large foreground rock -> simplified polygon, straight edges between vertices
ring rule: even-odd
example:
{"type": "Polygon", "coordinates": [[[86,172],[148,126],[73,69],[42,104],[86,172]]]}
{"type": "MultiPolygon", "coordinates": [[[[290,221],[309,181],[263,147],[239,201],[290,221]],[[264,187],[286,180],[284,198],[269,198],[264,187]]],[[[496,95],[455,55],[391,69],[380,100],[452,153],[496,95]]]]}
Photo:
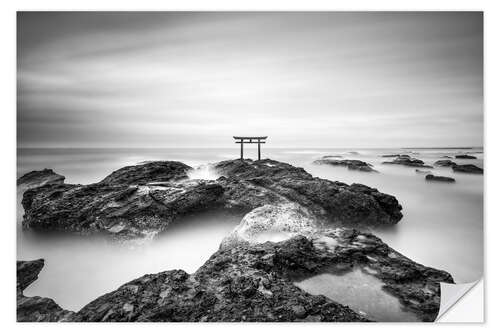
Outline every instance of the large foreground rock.
{"type": "Polygon", "coordinates": [[[433,321],[439,312],[440,290],[439,282],[453,283],[451,276],[446,272],[419,265],[390,248],[377,237],[351,229],[342,228],[315,233],[310,236],[297,236],[282,242],[251,243],[244,241],[223,246],[197,271],[190,275],[180,269],[153,274],[149,274],[125,284],[116,290],[100,297],[83,308],[71,319],[77,321],[364,321],[370,318],[321,295],[313,296],[295,286],[294,282],[309,276],[313,276],[335,267],[346,271],[359,266],[384,283],[384,289],[399,299],[404,310],[413,312],[424,321],[433,321]]]}
{"type": "Polygon", "coordinates": [[[27,287],[37,279],[40,272],[44,265],[44,260],[42,259],[31,261],[17,261],[17,321],[22,322],[48,322],[69,320],[73,313],[73,312],[63,309],[52,300],[53,299],[38,296],[30,297],[24,296],[23,291],[27,287]]]}
{"type": "Polygon", "coordinates": [[[313,177],[303,169],[287,164],[271,160],[251,161],[231,160],[218,163],[213,166],[218,173],[225,176],[215,180],[192,180],[187,178],[187,172],[192,168],[180,162],[151,162],[127,167],[117,170],[100,182],[88,185],[53,183],[27,190],[24,194],[22,202],[25,211],[23,227],[41,231],[65,231],[85,234],[102,233],[121,239],[151,237],[167,228],[173,221],[186,215],[210,209],[223,209],[246,213],[256,208],[269,204],[297,204],[309,213],[319,225],[336,224],[346,226],[392,225],[402,218],[401,207],[396,198],[360,184],[346,184],[313,177]]]}

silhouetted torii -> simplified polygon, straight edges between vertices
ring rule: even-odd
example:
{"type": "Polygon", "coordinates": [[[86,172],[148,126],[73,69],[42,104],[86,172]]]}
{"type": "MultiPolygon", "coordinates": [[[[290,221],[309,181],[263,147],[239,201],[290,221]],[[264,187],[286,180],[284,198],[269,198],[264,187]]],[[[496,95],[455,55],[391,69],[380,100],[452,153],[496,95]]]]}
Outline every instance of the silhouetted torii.
{"type": "Polygon", "coordinates": [[[261,156],[261,146],[260,148],[261,143],[263,144],[267,143],[264,141],[260,141],[267,139],[267,136],[255,137],[250,137],[234,136],[232,137],[236,140],[235,144],[236,143],[241,145],[241,150],[240,159],[243,160],[243,145],[246,144],[258,144],[258,160],[260,160],[261,156]]]}

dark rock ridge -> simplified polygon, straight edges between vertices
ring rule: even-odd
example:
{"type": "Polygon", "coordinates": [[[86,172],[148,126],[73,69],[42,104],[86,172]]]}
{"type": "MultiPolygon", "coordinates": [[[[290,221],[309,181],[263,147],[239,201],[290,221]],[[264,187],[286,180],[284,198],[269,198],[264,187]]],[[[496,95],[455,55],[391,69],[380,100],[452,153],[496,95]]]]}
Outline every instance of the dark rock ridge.
{"type": "Polygon", "coordinates": [[[396,224],[402,217],[401,207],[396,198],[360,184],[346,184],[313,177],[303,169],[288,164],[266,159],[258,161],[244,160],[223,161],[212,166],[223,176],[216,180],[190,180],[185,173],[192,168],[180,162],[153,162],[127,167],[117,170],[100,182],[88,185],[64,184],[49,184],[27,190],[24,194],[22,202],[25,211],[23,227],[43,231],[55,230],[82,233],[104,233],[120,239],[151,237],[167,228],[171,222],[185,215],[209,209],[225,209],[246,212],[267,204],[296,203],[310,211],[319,223],[337,223],[349,226],[384,225],[396,224]]]}
{"type": "Polygon", "coordinates": [[[458,165],[452,166],[453,171],[456,172],[468,173],[477,174],[483,174],[483,169],[474,165],[470,164],[465,164],[463,165],[458,165]]]}
{"type": "Polygon", "coordinates": [[[17,185],[22,186],[26,188],[32,188],[40,186],[49,185],[64,184],[65,177],[56,173],[51,169],[44,169],[39,171],[33,171],[29,172],[22,176],[17,180],[17,185]]]}
{"type": "Polygon", "coordinates": [[[456,163],[450,160],[439,160],[435,162],[434,165],[444,167],[452,167],[457,165],[456,163]]]}
{"type": "Polygon", "coordinates": [[[411,157],[407,155],[400,155],[397,157],[392,161],[385,161],[381,163],[386,164],[396,164],[408,166],[412,167],[427,168],[434,168],[431,166],[427,165],[421,160],[414,158],[411,157]]]}
{"type": "Polygon", "coordinates": [[[464,154],[462,155],[455,155],[455,158],[458,159],[477,159],[477,157],[469,155],[464,154]]]}
{"type": "Polygon", "coordinates": [[[313,162],[314,164],[323,165],[341,166],[345,166],[350,170],[355,170],[369,172],[377,172],[376,170],[372,168],[372,165],[363,161],[358,160],[340,159],[334,159],[322,158],[324,159],[316,160],[313,162]]]}
{"type": "Polygon", "coordinates": [[[312,295],[295,286],[294,282],[333,269],[346,271],[359,267],[383,282],[383,289],[398,298],[404,310],[413,312],[424,321],[433,321],[439,312],[440,294],[440,282],[453,283],[452,277],[446,272],[427,267],[416,263],[390,248],[375,236],[347,228],[339,228],[317,232],[310,236],[297,236],[282,242],[251,243],[244,241],[221,247],[204,265],[191,275],[181,270],[172,270],[144,276],[124,284],[116,290],[99,297],[67,319],[71,321],[214,321],[366,321],[371,318],[321,295],[312,295]]]}
{"type": "Polygon", "coordinates": [[[435,176],[431,174],[429,174],[425,177],[426,181],[432,181],[445,182],[452,183],[450,182],[455,182],[455,179],[450,177],[439,176],[435,176]]]}
{"type": "Polygon", "coordinates": [[[44,265],[44,259],[37,259],[39,260],[27,261],[17,261],[17,322],[43,322],[64,321],[69,319],[73,314],[73,312],[63,309],[52,300],[53,299],[38,296],[30,297],[24,296],[23,291],[26,288],[37,279],[40,272],[44,265]]]}

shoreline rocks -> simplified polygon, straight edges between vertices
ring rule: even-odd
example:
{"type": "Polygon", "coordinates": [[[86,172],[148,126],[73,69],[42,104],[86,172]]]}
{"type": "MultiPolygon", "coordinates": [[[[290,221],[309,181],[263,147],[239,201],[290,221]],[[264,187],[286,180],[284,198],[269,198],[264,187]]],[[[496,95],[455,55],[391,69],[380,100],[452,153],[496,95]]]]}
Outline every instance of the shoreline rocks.
{"type": "Polygon", "coordinates": [[[97,183],[87,185],[52,183],[29,189],[24,192],[22,203],[25,211],[22,227],[40,231],[60,231],[84,234],[102,233],[116,239],[149,238],[167,229],[172,222],[188,214],[210,210],[223,210],[246,213],[266,204],[297,204],[314,217],[319,225],[338,224],[346,226],[395,225],[402,217],[401,206],[395,197],[379,192],[373,188],[358,184],[349,185],[312,176],[303,169],[284,163],[267,159],[258,161],[239,160],[220,161],[212,166],[218,174],[225,175],[215,180],[191,180],[186,178],[191,167],[179,162],[152,162],[121,168],[97,183]]]}
{"type": "Polygon", "coordinates": [[[319,159],[321,160],[316,160],[312,163],[319,165],[343,166],[347,167],[350,170],[355,170],[367,172],[378,172],[377,170],[373,169],[373,165],[370,164],[363,161],[358,160],[340,159],[319,159]]]}
{"type": "Polygon", "coordinates": [[[38,276],[44,265],[44,259],[37,259],[39,260],[27,261],[17,261],[17,322],[44,322],[65,321],[69,320],[74,313],[72,311],[64,310],[51,299],[37,296],[31,297],[24,296],[23,291],[38,278],[38,276]]]}

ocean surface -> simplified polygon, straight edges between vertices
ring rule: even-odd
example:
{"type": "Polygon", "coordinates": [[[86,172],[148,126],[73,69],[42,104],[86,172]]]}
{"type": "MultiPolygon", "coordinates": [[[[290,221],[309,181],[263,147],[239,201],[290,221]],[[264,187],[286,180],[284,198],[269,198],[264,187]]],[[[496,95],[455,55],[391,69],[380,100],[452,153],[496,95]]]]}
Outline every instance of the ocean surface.
{"type": "MultiPolygon", "coordinates": [[[[315,176],[347,183],[361,183],[395,196],[402,205],[404,217],[396,226],[370,230],[392,247],[416,262],[451,272],[456,282],[469,282],[481,278],[483,270],[483,176],[455,173],[449,168],[437,168],[431,171],[436,175],[449,176],[456,178],[456,184],[425,182],[425,175],[416,173],[413,167],[382,164],[392,158],[381,158],[383,154],[407,153],[430,164],[446,156],[464,153],[476,156],[477,160],[455,160],[460,164],[473,164],[483,167],[483,148],[461,149],[436,148],[432,149],[324,149],[272,149],[263,145],[262,156],[302,167],[315,176]],[[379,173],[367,173],[326,165],[313,165],[313,161],[325,155],[341,155],[345,158],[362,160],[372,164],[379,173]]],[[[203,264],[218,248],[221,240],[239,223],[240,217],[209,213],[186,219],[151,241],[143,244],[116,244],[100,237],[86,237],[58,234],[42,235],[21,229],[23,210],[20,204],[22,194],[18,189],[17,260],[45,259],[45,267],[40,274],[39,279],[26,289],[25,294],[51,297],[65,309],[77,310],[100,295],[113,290],[125,283],[144,274],[173,269],[182,269],[191,273],[203,264]]],[[[239,157],[239,146],[232,149],[173,149],[169,148],[153,149],[18,149],[17,170],[18,177],[29,171],[50,168],[66,177],[66,183],[88,184],[99,181],[111,172],[124,166],[152,160],[178,160],[194,167],[239,157]]],[[[213,179],[217,177],[209,168],[201,167],[190,177],[213,179]]],[[[247,149],[245,157],[256,158],[256,149],[247,149]]]]}

